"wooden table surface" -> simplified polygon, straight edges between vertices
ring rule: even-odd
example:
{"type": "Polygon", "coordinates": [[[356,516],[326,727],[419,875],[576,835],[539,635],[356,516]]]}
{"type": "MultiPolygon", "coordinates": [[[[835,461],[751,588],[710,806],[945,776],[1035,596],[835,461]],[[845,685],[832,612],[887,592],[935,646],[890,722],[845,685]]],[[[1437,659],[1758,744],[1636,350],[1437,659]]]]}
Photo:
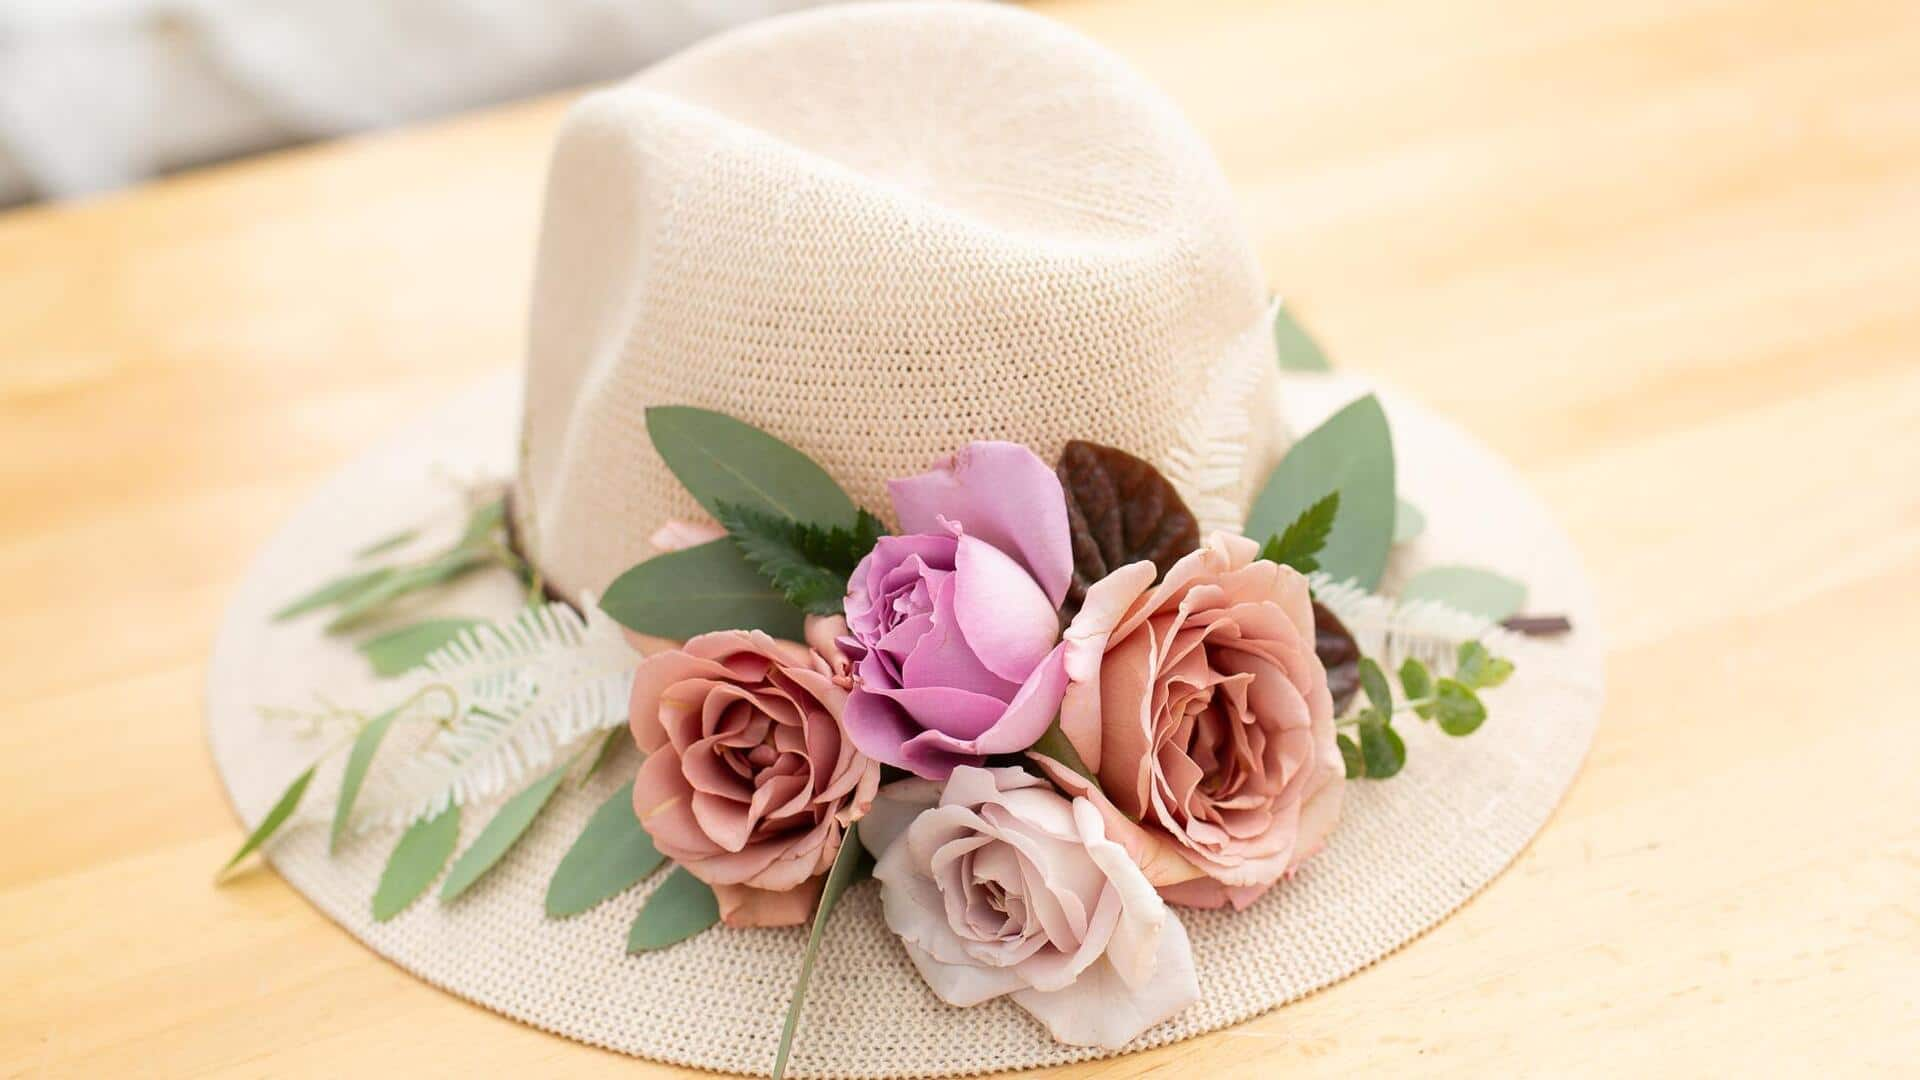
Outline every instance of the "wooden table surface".
{"type": "MultiPolygon", "coordinates": [[[[1167,89],[1220,151],[1272,281],[1317,329],[1341,365],[1381,373],[1463,423],[1515,462],[1582,546],[1601,594],[1611,643],[1609,707],[1582,777],[1531,849],[1462,912],[1369,971],[1237,1029],[1065,1074],[1347,1075],[1356,1067],[1443,1074],[1878,1072],[1920,1065],[1920,717],[1913,688],[1920,608],[1920,7],[1877,0],[1808,4],[1637,0],[1579,3],[1135,2],[1041,5],[1121,51],[1167,89]]],[[[648,1074],[654,1067],[542,1034],[440,993],[374,956],[265,870],[216,890],[210,877],[241,836],[208,760],[199,705],[210,635],[248,556],[333,468],[478,376],[518,362],[544,155],[564,101],[555,99],[221,168],[86,203],[0,214],[0,1074],[23,1075],[648,1074]]]]}

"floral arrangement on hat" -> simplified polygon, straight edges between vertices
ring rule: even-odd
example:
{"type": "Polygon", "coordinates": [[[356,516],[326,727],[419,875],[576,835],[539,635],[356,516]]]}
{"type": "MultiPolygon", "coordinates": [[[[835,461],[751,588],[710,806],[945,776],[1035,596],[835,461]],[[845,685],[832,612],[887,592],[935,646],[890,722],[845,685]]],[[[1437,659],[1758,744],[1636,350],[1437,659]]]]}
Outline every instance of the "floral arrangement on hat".
{"type": "MultiPolygon", "coordinates": [[[[887,926],[933,996],[957,1008],[1008,997],[1061,1042],[1118,1049],[1199,999],[1199,983],[1181,909],[1244,909],[1301,872],[1336,838],[1348,781],[1390,779],[1407,761],[1396,723],[1414,717],[1452,735],[1472,734],[1488,716],[1479,693],[1504,683],[1514,665],[1466,638],[1448,656],[1405,654],[1391,678],[1327,605],[1365,597],[1418,513],[1397,500],[1385,413],[1370,396],[1347,406],[1299,441],[1261,486],[1243,532],[1204,532],[1173,484],[1150,463],[1112,446],[1070,441],[1051,465],[1027,445],[981,439],[888,486],[890,519],[858,506],[822,467],[785,441],[724,414],[686,407],[653,408],[646,419],[656,450],[713,520],[669,522],[649,539],[657,554],[622,574],[594,604],[543,603],[535,560],[516,549],[497,500],[476,505],[457,544],[414,565],[366,568],[295,601],[284,616],[331,607],[342,626],[414,589],[496,559],[523,576],[532,606],[506,623],[411,626],[362,645],[377,669],[421,673],[415,693],[380,714],[353,714],[333,817],[336,847],[366,821],[363,791],[384,785],[390,820],[407,825],[373,900],[376,919],[396,917],[444,872],[443,903],[474,887],[520,838],[567,776],[590,777],[627,741],[641,757],[553,872],[547,914],[565,918],[623,893],[671,863],[632,923],[629,951],[665,949],[711,927],[812,926],[774,1070],[783,1071],[824,926],[847,887],[871,876],[887,926]],[[460,807],[546,770],[505,801],[457,859],[460,807]],[[384,772],[372,763],[390,729],[429,725],[412,758],[384,772]]],[[[1507,586],[1497,575],[1453,566],[1446,581],[1408,582],[1396,612],[1455,602],[1445,585],[1507,586]]],[[[289,820],[319,764],[295,780],[232,861],[237,862],[289,820]]],[[[1517,628],[1562,631],[1564,621],[1534,619],[1517,628]]]]}

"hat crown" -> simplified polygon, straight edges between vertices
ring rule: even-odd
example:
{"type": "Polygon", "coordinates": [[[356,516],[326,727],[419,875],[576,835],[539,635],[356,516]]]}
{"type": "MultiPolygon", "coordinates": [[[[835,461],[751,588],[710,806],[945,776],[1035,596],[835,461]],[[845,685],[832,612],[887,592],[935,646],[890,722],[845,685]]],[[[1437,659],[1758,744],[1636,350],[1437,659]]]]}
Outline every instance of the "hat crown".
{"type": "Polygon", "coordinates": [[[534,293],[516,518],[537,562],[562,591],[598,590],[651,551],[646,540],[664,522],[702,516],[653,449],[644,429],[645,408],[673,403],[720,410],[765,429],[812,455],[862,504],[887,516],[885,480],[916,473],[976,437],[1021,441],[1049,459],[1075,437],[1122,447],[1162,466],[1209,524],[1237,523],[1253,476],[1271,461],[1280,432],[1271,411],[1273,359],[1265,290],[1224,179],[1204,144],[1162,95],[1101,47],[1040,17],[989,4],[863,4],[768,20],[711,40],[619,87],[588,96],[567,115],[553,157],[534,293]]]}

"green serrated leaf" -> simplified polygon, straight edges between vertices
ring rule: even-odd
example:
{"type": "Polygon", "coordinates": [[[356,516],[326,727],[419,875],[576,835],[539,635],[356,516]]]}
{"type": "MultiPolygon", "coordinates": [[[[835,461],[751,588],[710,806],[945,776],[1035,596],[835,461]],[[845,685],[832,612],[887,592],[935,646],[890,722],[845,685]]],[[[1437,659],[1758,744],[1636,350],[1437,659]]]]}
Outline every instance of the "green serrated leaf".
{"type": "Polygon", "coordinates": [[[1331,370],[1331,365],[1323,350],[1282,305],[1275,310],[1274,335],[1280,369],[1290,371],[1324,372],[1331,370]]]}
{"type": "Polygon", "coordinates": [[[221,869],[217,877],[230,870],[249,854],[257,849],[281,827],[296,808],[314,776],[318,765],[317,761],[296,777],[249,835],[238,850],[221,869]]]}
{"type": "Polygon", "coordinates": [[[1414,504],[1403,498],[1397,498],[1393,540],[1394,544],[1406,543],[1418,537],[1426,529],[1426,519],[1424,513],[1414,504]]]}
{"type": "Polygon", "coordinates": [[[1364,775],[1370,779],[1387,779],[1397,774],[1405,764],[1405,747],[1401,738],[1388,723],[1369,723],[1360,726],[1360,747],[1364,768],[1364,775]]]}
{"type": "Polygon", "coordinates": [[[1385,674],[1378,664],[1371,657],[1362,657],[1358,663],[1358,673],[1361,687],[1373,709],[1383,716],[1390,716],[1393,710],[1393,701],[1390,684],[1385,674]]]}
{"type": "Polygon", "coordinates": [[[1416,658],[1407,657],[1398,670],[1400,682],[1406,697],[1413,699],[1427,697],[1432,691],[1432,676],[1426,665],[1416,658]]]}
{"type": "Polygon", "coordinates": [[[356,627],[385,606],[409,594],[446,583],[489,562],[492,557],[486,550],[460,546],[422,565],[389,572],[381,580],[340,603],[334,618],[326,627],[327,633],[339,633],[356,627]]]}
{"type": "Polygon", "coordinates": [[[805,615],[759,573],[731,540],[724,538],[679,551],[657,556],[629,569],[609,586],[600,603],[604,611],[621,624],[640,633],[682,641],[715,629],[760,629],[779,639],[801,640],[805,615]]]}
{"type": "Polygon", "coordinates": [[[1379,582],[1392,541],[1396,511],[1394,450],[1386,416],[1376,397],[1369,395],[1346,406],[1296,443],[1269,475],[1249,515],[1245,534],[1257,537],[1276,533],[1329,493],[1340,492],[1339,513],[1323,550],[1315,557],[1321,569],[1335,580],[1352,580],[1369,590],[1379,582]]]}
{"type": "Polygon", "coordinates": [[[432,883],[446,864],[458,841],[460,825],[460,808],[451,804],[447,809],[435,816],[415,823],[403,834],[385,866],[372,903],[373,917],[380,922],[389,920],[411,905],[432,883]]]}
{"type": "Polygon", "coordinates": [[[633,808],[633,781],[629,781],[596,811],[560,863],[550,881],[544,902],[548,916],[563,917],[583,912],[637,884],[666,861],[636,818],[633,808]]]}
{"type": "Polygon", "coordinates": [[[683,406],[662,406],[646,409],[646,428],[655,448],[689,493],[717,520],[721,503],[747,506],[797,521],[834,525],[852,525],[857,514],[853,502],[828,473],[799,450],[761,430],[721,413],[683,406]]]}
{"type": "Polygon", "coordinates": [[[423,620],[382,633],[357,645],[357,650],[368,660],[377,676],[392,677],[421,666],[428,655],[452,641],[469,628],[480,624],[482,620],[463,617],[448,617],[423,620]]]}
{"type": "Polygon", "coordinates": [[[458,898],[498,863],[527,831],[565,777],[568,766],[563,763],[505,802],[455,862],[442,885],[439,896],[444,903],[458,898]]]}
{"type": "Polygon", "coordinates": [[[1358,745],[1344,732],[1336,737],[1344,765],[1346,777],[1350,779],[1363,777],[1365,773],[1364,758],[1358,745]]]}
{"type": "Polygon", "coordinates": [[[395,573],[392,568],[381,567],[357,572],[329,581],[285,606],[272,616],[272,621],[284,621],[335,603],[346,602],[375,587],[395,573]]]}
{"type": "Polygon", "coordinates": [[[1453,678],[1443,678],[1436,682],[1434,712],[1439,728],[1448,735],[1459,736],[1469,735],[1479,728],[1486,719],[1487,713],[1484,705],[1472,689],[1453,678]]]}
{"type": "Polygon", "coordinates": [[[880,537],[883,528],[879,520],[864,510],[857,511],[853,527],[825,527],[796,521],[746,506],[723,502],[716,516],[745,557],[797,607],[810,614],[829,615],[841,612],[847,587],[847,578],[880,537]]]}
{"type": "Polygon", "coordinates": [[[1523,583],[1488,570],[1467,566],[1449,565],[1431,567],[1419,573],[1407,582],[1400,595],[1401,603],[1421,601],[1438,603],[1450,608],[1497,622],[1514,614],[1526,603],[1527,589],[1523,583]]]}
{"type": "Polygon", "coordinates": [[[862,847],[857,837],[858,827],[857,823],[848,827],[822,889],[782,1030],[772,1074],[774,1080],[783,1079],[811,974],[827,922],[841,896],[854,878],[854,869],[861,859],[862,847]]]}
{"type": "Polygon", "coordinates": [[[1334,490],[1311,505],[1292,521],[1280,535],[1270,538],[1260,553],[1260,558],[1292,567],[1302,573],[1310,573],[1321,566],[1316,557],[1325,547],[1337,515],[1341,494],[1334,490]]]}
{"type": "Polygon", "coordinates": [[[1030,748],[1030,752],[1054,759],[1098,786],[1098,779],[1086,765],[1067,737],[1056,719],[1030,748]]]}
{"type": "Polygon", "coordinates": [[[628,951],[634,953],[659,949],[678,943],[714,925],[719,920],[718,901],[712,889],[681,866],[676,866],[648,898],[629,930],[628,951]]]}
{"type": "Polygon", "coordinates": [[[341,786],[333,817],[329,841],[329,853],[337,851],[347,829],[354,804],[364,782],[365,776],[380,743],[398,714],[398,709],[392,709],[375,716],[356,735],[343,773],[341,786]]]}

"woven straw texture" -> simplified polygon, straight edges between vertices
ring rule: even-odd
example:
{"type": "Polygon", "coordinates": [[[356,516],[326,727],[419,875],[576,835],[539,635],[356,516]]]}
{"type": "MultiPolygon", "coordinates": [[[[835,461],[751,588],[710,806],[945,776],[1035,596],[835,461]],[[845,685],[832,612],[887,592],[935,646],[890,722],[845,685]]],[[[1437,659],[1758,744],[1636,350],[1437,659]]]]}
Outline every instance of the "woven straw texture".
{"type": "MultiPolygon", "coordinates": [[[[1571,613],[1577,633],[1515,652],[1518,674],[1488,698],[1493,717],[1475,738],[1451,741],[1418,724],[1406,730],[1411,764],[1391,783],[1355,783],[1329,847],[1290,881],[1242,913],[1185,912],[1201,981],[1201,1002],[1141,1036],[1131,1050],[1172,1042],[1259,1014],[1364,968],[1436,923],[1490,881],[1542,826],[1575,774],[1598,719],[1603,673],[1593,605],[1573,547],[1503,462],[1454,428],[1414,405],[1387,394],[1404,492],[1428,513],[1428,532],[1398,552],[1388,583],[1421,564],[1459,560],[1492,565],[1529,582],[1534,609],[1571,613]]],[[[520,1020],[586,1042],[650,1058],[732,1072],[767,1072],[803,944],[802,930],[716,930],[659,953],[625,956],[625,933],[652,882],[569,921],[548,921],[541,906],[548,877],[589,815],[631,769],[631,756],[583,791],[562,790],[519,846],[479,885],[452,906],[428,898],[386,925],[372,922],[369,902],[393,836],[366,836],[329,859],[324,825],[303,825],[277,839],[267,854],[280,873],[320,909],[384,956],[438,986],[520,1020]]],[[[351,551],[451,498],[446,478],[506,472],[515,457],[516,381],[501,376],[334,478],[263,551],[236,594],[211,661],[208,709],[213,757],[243,821],[256,823],[286,784],[322,747],[259,715],[258,706],[304,703],[318,690],[346,704],[381,705],[388,697],[358,658],[307,622],[269,624],[270,611],[348,563],[351,551]]],[[[943,1006],[924,986],[882,921],[873,884],[854,887],[830,924],[795,1050],[794,1075],[875,1077],[952,1075],[1090,1059],[1101,1052],[1054,1045],[1028,1015],[1002,1000],[964,1011],[943,1006]]],[[[1287,421],[1310,426],[1363,388],[1348,378],[1297,377],[1286,380],[1287,421]]],[[[506,581],[491,581],[445,601],[448,611],[510,612],[519,595],[506,581]]],[[[467,813],[466,840],[486,814],[467,813]]]]}
{"type": "Polygon", "coordinates": [[[562,592],[597,591],[649,552],[645,540],[664,519],[700,516],[650,445],[641,417],[649,405],[684,404],[724,410],[801,447],[866,505],[885,506],[883,484],[986,434],[1026,443],[1050,460],[1071,437],[1118,444],[1166,467],[1201,517],[1222,525],[1275,456],[1279,425],[1246,411],[1273,370],[1264,283],[1217,161],[1167,98],[1102,47],[1044,18],[997,5],[908,3],[847,6],[772,19],[713,39],[617,88],[588,97],[568,115],[553,155],[532,306],[518,527],[562,592]],[[1208,467],[1210,449],[1228,448],[1224,467],[1208,467]]]}

